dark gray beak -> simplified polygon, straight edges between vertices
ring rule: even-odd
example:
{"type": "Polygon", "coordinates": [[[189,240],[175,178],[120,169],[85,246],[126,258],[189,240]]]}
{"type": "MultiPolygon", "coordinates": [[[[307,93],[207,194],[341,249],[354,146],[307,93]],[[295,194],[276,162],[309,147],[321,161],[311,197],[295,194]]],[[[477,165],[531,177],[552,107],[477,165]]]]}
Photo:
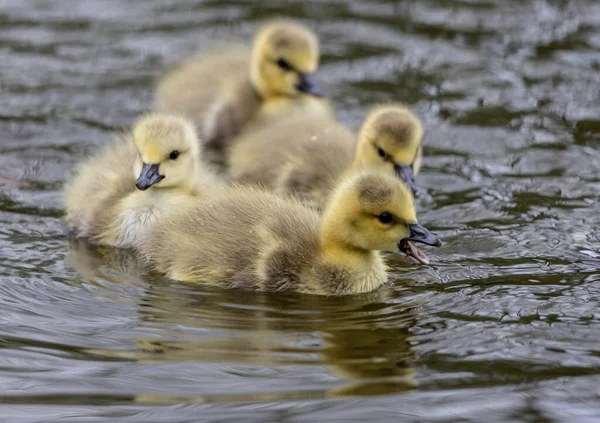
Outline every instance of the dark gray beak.
{"type": "Polygon", "coordinates": [[[428,230],[424,227],[420,225],[415,223],[416,224],[409,224],[410,236],[404,239],[409,241],[418,242],[428,245],[439,247],[442,245],[441,241],[434,235],[428,230]]]}
{"type": "Polygon", "coordinates": [[[161,181],[164,177],[158,173],[159,168],[159,164],[148,164],[144,163],[140,174],[136,182],[136,188],[143,191],[147,189],[153,185],[161,181]]]}
{"type": "Polygon", "coordinates": [[[395,165],[394,168],[396,173],[398,177],[400,177],[412,191],[413,195],[417,193],[418,187],[416,183],[411,165],[405,166],[395,165]]]}
{"type": "Polygon", "coordinates": [[[305,73],[299,73],[300,81],[297,86],[297,89],[302,92],[312,95],[316,97],[323,97],[324,95],[320,87],[313,74],[305,73]]]}

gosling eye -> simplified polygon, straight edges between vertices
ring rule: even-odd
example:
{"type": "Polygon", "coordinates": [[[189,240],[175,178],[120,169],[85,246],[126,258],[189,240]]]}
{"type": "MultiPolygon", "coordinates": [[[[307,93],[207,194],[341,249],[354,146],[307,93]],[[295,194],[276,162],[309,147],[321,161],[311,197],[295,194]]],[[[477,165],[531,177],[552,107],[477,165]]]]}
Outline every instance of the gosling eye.
{"type": "Polygon", "coordinates": [[[293,69],[291,65],[284,59],[283,58],[279,58],[276,62],[277,64],[281,69],[285,71],[289,71],[293,69]]]}
{"type": "Polygon", "coordinates": [[[391,225],[395,223],[396,221],[395,217],[390,213],[388,212],[383,212],[377,216],[378,220],[383,224],[387,225],[391,225]]]}
{"type": "Polygon", "coordinates": [[[176,160],[179,156],[179,151],[175,150],[169,154],[169,159],[174,160],[176,160]]]}
{"type": "Polygon", "coordinates": [[[387,154],[381,147],[377,146],[378,154],[382,159],[386,160],[388,156],[387,154]]]}

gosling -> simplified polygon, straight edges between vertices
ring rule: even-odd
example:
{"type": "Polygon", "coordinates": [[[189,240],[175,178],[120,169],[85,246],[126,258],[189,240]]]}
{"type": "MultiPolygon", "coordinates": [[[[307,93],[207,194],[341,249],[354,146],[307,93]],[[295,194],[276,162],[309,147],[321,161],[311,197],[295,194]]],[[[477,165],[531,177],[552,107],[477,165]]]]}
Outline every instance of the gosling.
{"type": "Polygon", "coordinates": [[[385,264],[378,251],[392,251],[398,249],[423,263],[428,263],[427,257],[410,242],[417,242],[437,246],[441,245],[437,237],[418,224],[412,194],[408,188],[394,176],[381,171],[360,170],[343,179],[332,195],[329,205],[323,214],[302,204],[292,197],[285,197],[253,187],[229,187],[206,199],[194,199],[152,227],[137,246],[137,250],[153,269],[173,279],[188,282],[205,283],[226,288],[235,288],[268,292],[289,291],[322,295],[345,295],[373,291],[387,282],[388,278],[385,264]]]}
{"type": "Polygon", "coordinates": [[[186,116],[196,124],[200,138],[215,157],[216,163],[223,163],[223,150],[244,125],[256,118],[262,106],[272,101],[271,109],[286,109],[296,104],[304,104],[307,98],[322,97],[323,93],[314,76],[319,64],[319,46],[317,37],[309,28],[287,21],[275,21],[264,26],[255,37],[251,51],[240,49],[194,57],[171,70],[159,80],[154,96],[154,110],[161,112],[176,113],[186,116]]]}
{"type": "Polygon", "coordinates": [[[199,143],[193,125],[183,118],[158,114],[150,114],[139,119],[134,125],[131,133],[119,138],[100,153],[77,166],[72,179],[66,186],[65,195],[67,227],[75,238],[88,238],[95,243],[126,248],[131,247],[138,237],[169,209],[167,205],[171,206],[189,196],[202,195],[217,183],[211,172],[201,163],[199,143]]]}
{"type": "Polygon", "coordinates": [[[422,159],[422,140],[424,131],[420,119],[407,108],[398,104],[388,104],[375,107],[368,115],[361,128],[357,138],[350,130],[330,116],[299,112],[258,131],[245,131],[232,146],[228,155],[228,173],[231,180],[236,182],[261,184],[279,193],[292,193],[300,196],[308,203],[323,206],[331,190],[342,175],[363,167],[375,167],[393,172],[416,193],[415,175],[420,171],[422,159]]]}

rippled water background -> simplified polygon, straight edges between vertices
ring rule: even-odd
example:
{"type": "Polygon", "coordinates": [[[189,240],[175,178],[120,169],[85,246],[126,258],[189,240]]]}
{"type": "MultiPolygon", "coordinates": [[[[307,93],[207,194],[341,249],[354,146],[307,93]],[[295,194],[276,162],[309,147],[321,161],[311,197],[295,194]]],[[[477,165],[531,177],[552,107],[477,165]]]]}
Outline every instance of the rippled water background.
{"type": "Polygon", "coordinates": [[[599,247],[600,141],[600,3],[594,0],[330,1],[0,0],[0,422],[31,422],[362,421],[448,422],[600,422],[600,251],[599,247]],[[428,192],[419,199],[419,221],[439,233],[446,246],[429,252],[434,266],[424,268],[391,258],[396,272],[394,288],[364,296],[327,299],[288,295],[272,296],[219,291],[149,279],[128,254],[69,243],[62,220],[61,187],[74,163],[149,107],[154,79],[164,67],[217,39],[246,39],[261,19],[279,15],[295,16],[318,31],[323,43],[322,82],[339,107],[339,118],[356,129],[371,103],[398,99],[414,107],[426,124],[426,163],[420,183],[428,192]]]}

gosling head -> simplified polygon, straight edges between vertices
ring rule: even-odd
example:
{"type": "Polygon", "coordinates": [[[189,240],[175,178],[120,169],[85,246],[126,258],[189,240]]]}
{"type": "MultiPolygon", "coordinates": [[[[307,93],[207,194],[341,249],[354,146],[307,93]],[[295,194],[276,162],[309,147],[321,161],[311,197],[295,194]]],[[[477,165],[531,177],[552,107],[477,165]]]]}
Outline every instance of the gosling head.
{"type": "Polygon", "coordinates": [[[354,173],[340,185],[331,198],[323,220],[325,235],[331,241],[344,244],[349,247],[360,250],[400,251],[424,264],[428,263],[427,256],[413,246],[411,242],[419,242],[427,245],[441,246],[440,240],[424,227],[418,224],[412,193],[406,185],[392,174],[374,169],[369,170],[365,169],[354,173]]]}
{"type": "Polygon", "coordinates": [[[264,100],[275,97],[294,97],[302,95],[310,95],[322,98],[323,94],[314,76],[319,64],[319,46],[317,36],[310,30],[298,24],[286,21],[280,21],[269,24],[259,31],[254,41],[252,54],[251,77],[253,84],[264,100]]]}
{"type": "Polygon", "coordinates": [[[417,188],[414,179],[420,168],[421,154],[421,143],[424,131],[421,123],[418,117],[406,107],[399,105],[391,104],[377,107],[371,111],[363,123],[359,135],[356,160],[363,166],[384,167],[394,172],[415,192],[417,188]]]}
{"type": "Polygon", "coordinates": [[[138,151],[138,155],[134,168],[134,172],[137,179],[136,186],[139,190],[145,190],[151,187],[162,188],[186,188],[192,185],[199,158],[199,143],[193,125],[185,119],[180,117],[160,114],[149,114],[139,119],[134,125],[132,133],[134,142],[138,151]]]}

